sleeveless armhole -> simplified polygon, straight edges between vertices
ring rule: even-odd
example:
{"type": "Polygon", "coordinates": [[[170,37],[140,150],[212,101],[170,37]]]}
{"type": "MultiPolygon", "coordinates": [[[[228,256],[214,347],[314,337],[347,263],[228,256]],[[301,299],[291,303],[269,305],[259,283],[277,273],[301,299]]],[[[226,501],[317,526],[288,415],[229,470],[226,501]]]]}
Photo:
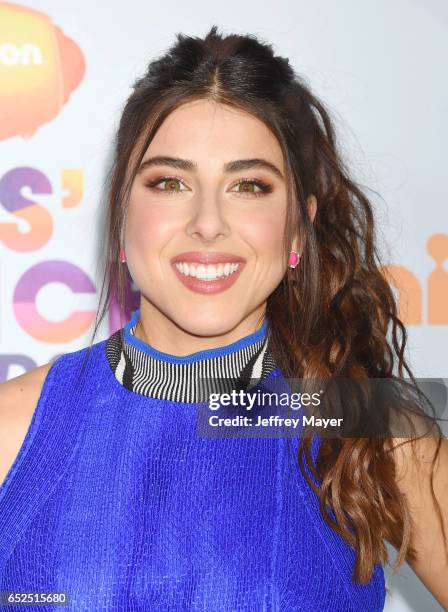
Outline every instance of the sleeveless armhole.
{"type": "Polygon", "coordinates": [[[0,500],[4,495],[10,482],[13,478],[24,459],[31,444],[39,428],[47,398],[51,390],[57,369],[57,365],[64,355],[60,355],[51,365],[45,377],[38,400],[33,413],[31,420],[24,438],[16,457],[9,469],[3,482],[0,486],[0,500]]]}

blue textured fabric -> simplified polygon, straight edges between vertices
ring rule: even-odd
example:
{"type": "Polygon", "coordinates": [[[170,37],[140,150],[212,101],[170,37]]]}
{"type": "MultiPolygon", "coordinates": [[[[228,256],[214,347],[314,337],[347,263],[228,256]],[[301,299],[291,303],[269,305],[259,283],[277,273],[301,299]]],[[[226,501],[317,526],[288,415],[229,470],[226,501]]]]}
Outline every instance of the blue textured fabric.
{"type": "MultiPolygon", "coordinates": [[[[321,518],[316,496],[302,478],[295,460],[298,440],[285,438],[205,439],[195,433],[197,406],[148,398],[124,388],[114,376],[105,354],[105,341],[94,344],[82,376],[80,370],[88,348],[60,356],[49,370],[29,429],[19,453],[0,490],[0,591],[42,593],[67,592],[69,607],[41,605],[25,609],[124,612],[129,611],[221,611],[226,612],[305,611],[383,611],[385,595],[383,567],[377,565],[370,585],[352,584],[354,552],[321,518]]],[[[7,605],[0,610],[21,610],[25,607],[7,605]]],[[[269,376],[282,378],[278,369],[269,376]]]]}

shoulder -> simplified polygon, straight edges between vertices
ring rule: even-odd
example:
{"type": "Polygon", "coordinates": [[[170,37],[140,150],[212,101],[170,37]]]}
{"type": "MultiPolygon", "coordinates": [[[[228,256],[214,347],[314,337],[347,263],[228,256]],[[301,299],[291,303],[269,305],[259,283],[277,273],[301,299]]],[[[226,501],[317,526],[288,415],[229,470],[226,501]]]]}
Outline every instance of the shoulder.
{"type": "Polygon", "coordinates": [[[35,410],[46,378],[53,362],[50,362],[0,384],[0,486],[3,481],[19,451],[31,422],[35,410]]]}
{"type": "Polygon", "coordinates": [[[15,418],[20,413],[25,413],[30,406],[34,401],[37,403],[44,381],[53,362],[50,362],[41,366],[34,368],[28,372],[0,384],[0,419],[3,421],[9,417],[15,418]]]}
{"type": "Polygon", "coordinates": [[[44,382],[53,362],[49,362],[0,384],[0,436],[4,427],[25,420],[32,416],[40,395],[44,382]]]}
{"type": "Polygon", "coordinates": [[[395,479],[400,490],[406,497],[411,507],[414,511],[423,505],[428,504],[428,496],[433,485],[436,494],[443,498],[445,510],[448,506],[448,441],[445,437],[425,436],[412,438],[394,438],[387,440],[389,449],[392,454],[395,465],[395,479]]]}
{"type": "Polygon", "coordinates": [[[75,351],[61,354],[56,359],[0,384],[0,436],[4,435],[7,428],[13,428],[30,422],[43,389],[44,384],[51,369],[58,380],[62,380],[65,386],[71,384],[79,372],[89,352],[89,348],[96,349],[96,354],[93,358],[95,367],[98,353],[105,341],[101,341],[90,347],[84,347],[75,351]]]}

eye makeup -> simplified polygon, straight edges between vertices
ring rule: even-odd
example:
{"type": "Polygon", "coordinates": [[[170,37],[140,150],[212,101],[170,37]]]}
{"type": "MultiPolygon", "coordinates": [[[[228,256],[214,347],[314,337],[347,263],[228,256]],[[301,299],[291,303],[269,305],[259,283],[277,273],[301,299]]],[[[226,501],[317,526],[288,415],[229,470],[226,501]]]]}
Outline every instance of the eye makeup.
{"type": "MultiPolygon", "coordinates": [[[[247,195],[257,197],[265,195],[273,191],[273,187],[269,184],[257,179],[244,178],[240,179],[231,186],[231,189],[239,185],[251,185],[260,190],[261,191],[236,191],[239,195],[244,194],[245,198],[247,195]]],[[[147,188],[160,193],[165,193],[171,195],[185,191],[180,189],[172,189],[170,190],[160,189],[156,186],[161,183],[176,182],[185,186],[184,182],[181,178],[174,176],[161,176],[144,183],[147,188]]]]}

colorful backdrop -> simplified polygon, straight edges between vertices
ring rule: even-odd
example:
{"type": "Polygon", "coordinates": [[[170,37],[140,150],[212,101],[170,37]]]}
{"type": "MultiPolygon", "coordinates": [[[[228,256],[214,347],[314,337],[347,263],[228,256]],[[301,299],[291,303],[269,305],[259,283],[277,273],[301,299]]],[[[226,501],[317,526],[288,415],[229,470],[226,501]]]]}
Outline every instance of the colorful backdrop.
{"type": "MultiPolygon", "coordinates": [[[[155,3],[138,0],[100,2],[43,0],[21,4],[0,2],[0,382],[90,343],[102,279],[101,256],[106,182],[112,153],[111,144],[123,104],[133,81],[145,68],[147,62],[170,46],[177,32],[201,36],[215,23],[225,32],[251,32],[272,43],[279,54],[287,56],[331,111],[339,137],[341,152],[356,179],[365,186],[376,210],[379,243],[409,334],[408,358],[418,377],[448,377],[446,350],[448,338],[448,238],[446,178],[448,87],[444,76],[448,45],[448,4],[440,0],[315,1],[295,0],[271,3],[229,1],[215,5],[200,1],[155,3]]],[[[400,611],[441,609],[407,567],[397,577],[388,577],[389,593],[386,610],[400,611]]],[[[96,339],[105,339],[120,326],[114,304],[96,339]]],[[[131,284],[130,289],[137,303],[138,293],[131,284]]]]}

